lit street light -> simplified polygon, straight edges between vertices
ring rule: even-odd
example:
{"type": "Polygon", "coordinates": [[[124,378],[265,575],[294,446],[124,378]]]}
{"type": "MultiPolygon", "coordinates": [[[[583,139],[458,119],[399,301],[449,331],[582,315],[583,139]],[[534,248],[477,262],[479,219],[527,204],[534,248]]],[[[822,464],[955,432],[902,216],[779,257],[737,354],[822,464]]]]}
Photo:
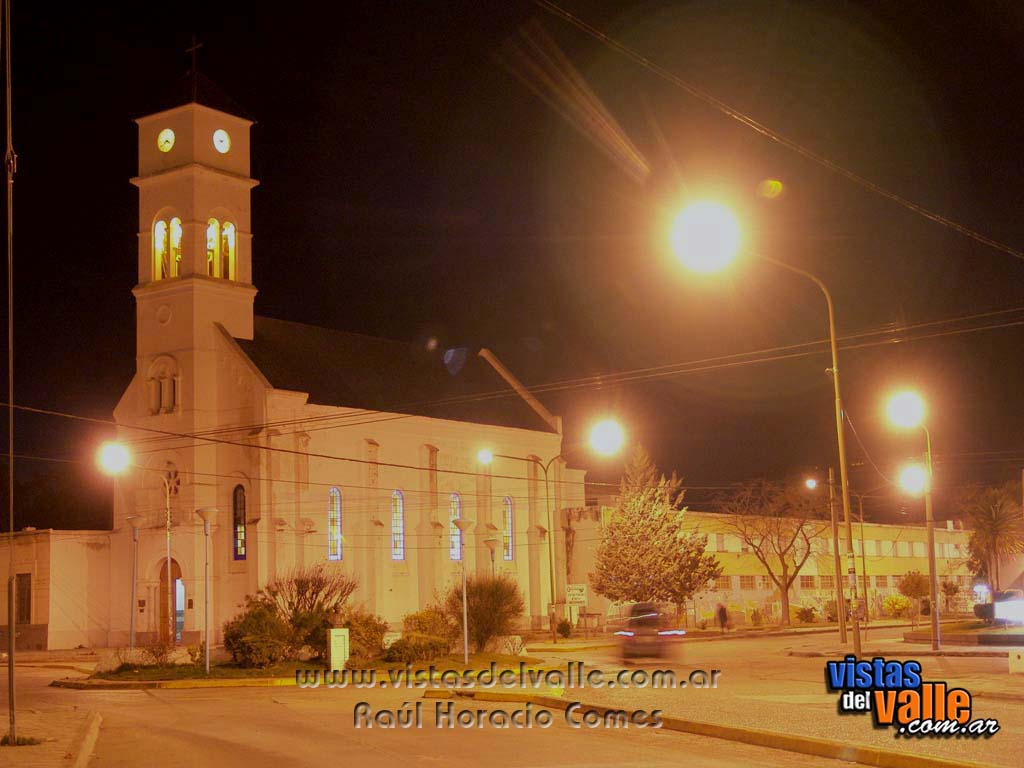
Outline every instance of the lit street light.
{"type": "Polygon", "coordinates": [[[468,666],[469,661],[468,644],[468,612],[467,583],[465,557],[465,540],[468,530],[472,526],[473,521],[461,517],[452,521],[460,531],[459,542],[460,548],[462,595],[463,630],[464,664],[468,666]]]}
{"type": "Polygon", "coordinates": [[[938,594],[938,578],[935,551],[934,520],[932,501],[932,484],[933,474],[931,436],[926,424],[926,409],[923,398],[913,391],[900,391],[891,396],[886,405],[886,414],[891,424],[904,429],[920,428],[925,434],[925,465],[910,465],[901,471],[899,479],[901,487],[907,492],[915,496],[924,495],[929,571],[930,595],[930,611],[933,651],[941,648],[938,594]]]}
{"type": "Polygon", "coordinates": [[[818,481],[814,478],[807,478],[805,481],[805,487],[810,490],[815,490],[818,485],[818,481]]]}
{"type": "MultiPolygon", "coordinates": [[[[704,201],[690,204],[674,220],[670,233],[670,241],[675,254],[684,265],[697,272],[706,273],[722,270],[732,262],[739,251],[742,239],[736,217],[720,204],[704,201]]],[[[856,564],[852,546],[853,536],[842,401],[841,397],[834,307],[831,294],[823,281],[811,273],[768,256],[750,253],[758,258],[810,280],[820,289],[826,300],[835,402],[835,416],[840,472],[840,485],[847,538],[851,543],[848,555],[848,570],[851,593],[851,611],[853,619],[854,652],[860,655],[861,649],[857,601],[856,564]]]]}
{"type": "MultiPolygon", "coordinates": [[[[488,448],[480,448],[476,458],[481,465],[490,465],[496,457],[535,464],[543,471],[545,488],[549,572],[551,597],[549,607],[549,621],[552,643],[557,643],[557,629],[555,619],[555,607],[557,603],[557,591],[555,566],[554,527],[549,478],[549,469],[554,462],[565,457],[563,452],[543,463],[536,457],[525,457],[497,454],[488,448]]],[[[604,419],[594,424],[589,435],[590,448],[600,455],[609,456],[619,452],[625,440],[625,435],[621,426],[614,419],[604,419]]]]}
{"type": "MultiPolygon", "coordinates": [[[[173,646],[176,640],[176,617],[174,609],[174,583],[171,566],[171,537],[172,531],[171,498],[177,491],[178,485],[177,472],[173,470],[160,474],[165,493],[166,544],[167,594],[168,628],[168,641],[173,646]]],[[[130,469],[132,460],[129,448],[122,443],[114,442],[104,442],[97,453],[97,462],[101,470],[115,478],[130,469]]],[[[133,595],[130,616],[131,627],[130,636],[134,637],[134,624],[135,608],[133,595]]],[[[133,534],[133,540],[137,542],[137,527],[133,534]]],[[[133,572],[133,587],[135,579],[133,572]]]]}

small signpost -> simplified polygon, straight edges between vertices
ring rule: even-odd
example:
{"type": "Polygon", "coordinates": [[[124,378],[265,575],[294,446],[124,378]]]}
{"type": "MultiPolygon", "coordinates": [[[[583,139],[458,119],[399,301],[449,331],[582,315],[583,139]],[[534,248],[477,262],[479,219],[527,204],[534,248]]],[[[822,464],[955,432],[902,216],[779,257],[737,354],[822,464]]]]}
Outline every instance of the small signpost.
{"type": "Polygon", "coordinates": [[[587,584],[566,584],[566,601],[568,605],[587,605],[587,584]]]}
{"type": "Polygon", "coordinates": [[[332,628],[328,630],[329,660],[331,670],[343,670],[350,655],[350,637],[348,628],[332,628]]]}

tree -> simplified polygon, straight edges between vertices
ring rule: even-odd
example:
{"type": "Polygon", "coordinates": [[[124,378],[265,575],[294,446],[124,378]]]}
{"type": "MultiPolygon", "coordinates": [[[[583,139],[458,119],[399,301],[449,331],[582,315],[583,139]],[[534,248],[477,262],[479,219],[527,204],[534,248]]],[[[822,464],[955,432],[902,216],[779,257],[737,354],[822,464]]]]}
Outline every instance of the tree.
{"type": "Polygon", "coordinates": [[[789,591],[811,553],[811,539],[822,534],[828,526],[822,519],[823,511],[811,495],[776,485],[762,480],[742,486],[735,492],[723,498],[721,507],[726,525],[757,558],[780,593],[783,623],[790,624],[789,591]]]}
{"type": "Polygon", "coordinates": [[[334,570],[330,570],[322,563],[303,569],[299,569],[287,576],[272,580],[257,594],[258,598],[274,606],[293,631],[292,643],[295,648],[310,647],[320,658],[325,658],[328,650],[327,631],[337,625],[346,609],[348,601],[359,584],[355,578],[334,570]]]}
{"type": "Polygon", "coordinates": [[[998,486],[981,488],[966,495],[959,504],[965,526],[971,530],[969,545],[972,560],[984,566],[984,572],[988,575],[993,596],[1001,588],[999,567],[1000,559],[1024,552],[1024,523],[1021,518],[1020,497],[1020,486],[1014,482],[998,486]]]}
{"type": "Polygon", "coordinates": [[[698,533],[685,533],[682,482],[674,474],[670,479],[660,474],[645,449],[638,444],[626,467],[620,490],[620,504],[604,526],[596,557],[595,572],[590,582],[598,593],[614,601],[654,602],[671,603],[680,611],[686,600],[722,572],[717,559],[706,551],[707,537],[698,533]]]}
{"type": "Polygon", "coordinates": [[[947,612],[952,612],[952,603],[960,591],[960,586],[955,582],[946,580],[942,582],[940,586],[945,599],[946,609],[947,612]]]}
{"type": "MultiPolygon", "coordinates": [[[[466,583],[466,601],[469,630],[468,634],[476,653],[483,653],[490,639],[511,633],[524,610],[525,603],[516,581],[511,577],[503,574],[495,577],[487,576],[468,576],[466,583]]],[[[463,618],[462,585],[454,584],[446,595],[442,605],[442,611],[453,624],[457,625],[461,637],[463,618]]]]}
{"type": "MultiPolygon", "coordinates": [[[[915,608],[911,617],[916,625],[917,616],[921,613],[921,601],[930,594],[930,585],[927,577],[917,571],[912,571],[905,574],[897,583],[897,588],[900,593],[913,601],[915,608]]],[[[936,610],[935,606],[929,606],[929,610],[936,610]]]]}

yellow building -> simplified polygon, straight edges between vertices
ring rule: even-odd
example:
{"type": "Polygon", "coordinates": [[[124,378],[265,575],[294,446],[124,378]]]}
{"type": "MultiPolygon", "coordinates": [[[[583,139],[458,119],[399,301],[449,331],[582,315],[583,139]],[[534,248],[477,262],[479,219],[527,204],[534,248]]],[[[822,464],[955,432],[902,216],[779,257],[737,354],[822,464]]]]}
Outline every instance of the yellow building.
{"type": "MultiPolygon", "coordinates": [[[[685,510],[686,529],[708,535],[707,551],[715,554],[724,572],[711,588],[697,595],[687,612],[689,619],[713,625],[716,605],[725,604],[734,623],[754,623],[756,610],[766,623],[781,619],[780,590],[756,555],[745,545],[725,515],[685,510]]],[[[928,574],[926,531],[924,525],[854,522],[853,529],[859,600],[866,594],[869,620],[881,617],[884,597],[897,593],[898,579],[911,570],[928,574]]],[[[830,602],[835,600],[835,549],[828,521],[813,521],[822,531],[811,539],[811,552],[790,588],[790,608],[813,607],[817,618],[825,616],[830,602]]],[[[567,559],[570,565],[567,582],[590,583],[602,524],[613,508],[596,506],[564,511],[562,520],[572,546],[567,559]]],[[[954,581],[961,589],[951,605],[954,610],[968,610],[973,601],[971,575],[967,567],[969,532],[954,528],[950,522],[935,530],[936,553],[939,581],[954,581]]],[[[588,589],[587,612],[606,614],[611,603],[588,589]]],[[[845,526],[840,522],[838,533],[841,570],[845,577],[847,569],[845,526]]],[[[776,576],[780,576],[777,564],[772,564],[776,576]]],[[[944,609],[946,600],[939,596],[944,609]]]]}

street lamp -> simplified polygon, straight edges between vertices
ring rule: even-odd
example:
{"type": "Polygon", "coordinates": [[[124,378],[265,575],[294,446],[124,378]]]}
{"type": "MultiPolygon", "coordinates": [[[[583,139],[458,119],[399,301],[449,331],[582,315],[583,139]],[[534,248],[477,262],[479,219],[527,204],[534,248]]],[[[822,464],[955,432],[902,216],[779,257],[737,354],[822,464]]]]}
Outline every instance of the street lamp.
{"type": "Polygon", "coordinates": [[[489,537],[484,539],[484,544],[489,548],[491,567],[491,574],[492,580],[496,575],[496,570],[495,559],[496,549],[500,541],[495,537],[489,537]]]}
{"type": "MultiPolygon", "coordinates": [[[[165,494],[166,542],[167,594],[168,628],[168,641],[173,647],[176,639],[175,627],[176,619],[174,608],[174,582],[172,578],[171,559],[171,534],[172,528],[171,497],[177,493],[179,481],[176,470],[171,469],[160,474],[165,494]]],[[[102,444],[97,453],[97,463],[102,471],[116,478],[131,468],[131,453],[128,447],[121,443],[109,441],[102,444]]],[[[131,617],[134,617],[135,606],[133,604],[131,617]]]]}
{"type": "MultiPolygon", "coordinates": [[[[683,210],[673,222],[669,239],[675,254],[684,265],[697,272],[708,273],[722,270],[732,262],[740,250],[742,239],[736,217],[720,204],[707,201],[693,203],[683,210]]],[[[834,307],[831,294],[823,281],[811,273],[768,256],[747,251],[751,255],[812,281],[823,294],[826,301],[835,403],[835,416],[840,474],[840,485],[847,538],[851,543],[848,555],[848,569],[851,591],[851,612],[853,617],[854,653],[861,654],[861,643],[857,605],[856,564],[852,544],[853,540],[842,401],[841,397],[834,307]]]]}
{"type": "Polygon", "coordinates": [[[938,579],[936,562],[932,492],[933,470],[931,436],[926,424],[927,411],[923,398],[914,391],[904,390],[891,395],[886,405],[887,418],[894,426],[905,429],[921,428],[925,437],[925,465],[909,465],[900,472],[900,485],[906,492],[916,496],[924,494],[926,532],[927,538],[931,609],[932,649],[938,651],[941,647],[938,595],[938,579]]]}
{"type": "Polygon", "coordinates": [[[218,509],[211,507],[197,509],[197,514],[202,518],[204,525],[204,654],[205,672],[208,677],[210,673],[210,570],[209,547],[211,524],[216,518],[218,509]]]}
{"type": "Polygon", "coordinates": [[[817,488],[818,482],[815,478],[812,477],[805,480],[805,487],[809,490],[814,490],[817,488]]]}
{"type": "Polygon", "coordinates": [[[463,633],[464,659],[464,664],[468,665],[469,661],[468,644],[468,611],[467,588],[466,566],[465,559],[465,540],[468,530],[473,523],[472,521],[461,517],[452,521],[456,525],[460,532],[459,540],[460,546],[462,593],[463,633]]]}
{"type": "MultiPolygon", "coordinates": [[[[555,619],[555,608],[557,601],[555,566],[554,528],[549,479],[549,469],[554,462],[563,458],[568,451],[556,455],[545,463],[535,457],[523,457],[494,453],[489,447],[478,450],[477,459],[481,465],[490,465],[496,457],[525,462],[534,464],[542,470],[544,476],[546,513],[548,528],[547,538],[548,546],[549,573],[551,597],[549,607],[549,625],[553,644],[557,644],[557,629],[555,619]]],[[[607,418],[597,422],[592,426],[589,436],[589,444],[596,453],[607,457],[620,451],[625,439],[624,429],[613,419],[607,418]]]]}

